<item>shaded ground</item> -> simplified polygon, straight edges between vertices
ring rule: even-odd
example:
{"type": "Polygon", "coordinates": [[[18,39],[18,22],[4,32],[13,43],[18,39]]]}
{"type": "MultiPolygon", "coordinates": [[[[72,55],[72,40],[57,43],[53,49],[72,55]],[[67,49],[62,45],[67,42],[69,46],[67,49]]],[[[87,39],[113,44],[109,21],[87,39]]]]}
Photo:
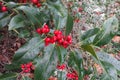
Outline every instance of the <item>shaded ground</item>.
{"type": "Polygon", "coordinates": [[[21,47],[21,44],[22,46],[25,42],[25,40],[17,37],[9,34],[7,30],[8,29],[4,29],[0,30],[0,73],[5,73],[6,71],[4,67],[5,64],[11,63],[11,61],[16,50],[20,47],[21,47]]]}

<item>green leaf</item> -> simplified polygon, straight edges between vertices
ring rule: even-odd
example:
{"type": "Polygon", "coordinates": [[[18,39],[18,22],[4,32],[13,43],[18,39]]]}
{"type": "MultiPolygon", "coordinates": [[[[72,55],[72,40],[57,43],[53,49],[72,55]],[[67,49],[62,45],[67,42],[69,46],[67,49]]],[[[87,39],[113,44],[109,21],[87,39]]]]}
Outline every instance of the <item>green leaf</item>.
{"type": "Polygon", "coordinates": [[[61,1],[57,0],[59,1],[54,2],[48,1],[48,8],[49,8],[54,22],[55,26],[56,29],[60,29],[66,26],[67,14],[68,13],[66,8],[62,5],[61,1]]]}
{"type": "Polygon", "coordinates": [[[117,18],[115,17],[117,16],[112,16],[114,17],[109,18],[105,21],[103,25],[103,29],[105,30],[105,33],[115,32],[119,30],[118,29],[119,23],[117,18]]]}
{"type": "Polygon", "coordinates": [[[120,66],[120,61],[119,61],[115,58],[111,56],[107,53],[103,52],[97,52],[97,55],[101,61],[109,63],[113,65],[116,69],[120,71],[120,67],[119,64],[120,66]]]}
{"type": "MultiPolygon", "coordinates": [[[[111,80],[118,80],[117,77],[117,72],[113,65],[111,65],[111,64],[106,62],[102,62],[102,63],[104,67],[107,72],[106,77],[107,77],[111,80]]],[[[102,78],[102,80],[103,80],[103,79],[102,78]]]]}
{"type": "Polygon", "coordinates": [[[99,32],[100,29],[98,28],[93,28],[95,29],[91,29],[87,31],[81,36],[81,40],[84,40],[89,38],[95,35],[99,32]]]}
{"type": "Polygon", "coordinates": [[[94,57],[98,60],[98,58],[96,54],[96,53],[91,45],[82,45],[81,47],[86,51],[88,52],[94,57]]]}
{"type": "Polygon", "coordinates": [[[47,1],[48,5],[48,8],[53,12],[62,17],[66,16],[63,14],[66,14],[66,10],[64,6],[63,6],[61,1],[57,0],[59,1],[54,2],[56,3],[49,1],[47,1]]]}
{"type": "Polygon", "coordinates": [[[68,34],[72,31],[73,27],[73,18],[69,13],[67,17],[66,28],[66,35],[70,35],[68,34]]]}
{"type": "Polygon", "coordinates": [[[0,80],[10,80],[12,78],[16,77],[18,75],[15,73],[5,73],[7,74],[0,75],[0,80]]]}
{"type": "Polygon", "coordinates": [[[76,70],[77,72],[78,70],[79,80],[82,80],[84,76],[83,66],[82,62],[83,63],[82,55],[81,55],[80,51],[76,49],[73,53],[73,50],[71,53],[70,51],[68,64],[69,66],[73,66],[76,70]]]}
{"type": "Polygon", "coordinates": [[[14,2],[9,2],[5,4],[7,5],[6,6],[9,8],[13,8],[19,6],[14,2]]]}
{"type": "Polygon", "coordinates": [[[40,17],[41,18],[40,14],[41,15],[39,10],[37,8],[33,7],[23,6],[21,6],[16,9],[18,10],[22,10],[25,14],[27,16],[28,20],[30,20],[29,24],[36,25],[34,24],[42,25],[40,21],[41,21],[40,17]]]}
{"type": "Polygon", "coordinates": [[[6,64],[5,67],[6,70],[18,70],[20,67],[20,63],[13,63],[11,64],[6,64]]]}
{"type": "Polygon", "coordinates": [[[23,63],[28,62],[32,60],[38,55],[40,51],[43,47],[44,46],[42,42],[44,41],[40,39],[42,38],[38,37],[35,37],[33,38],[28,42],[16,51],[14,56],[13,59],[14,64],[16,62],[23,63]]]}
{"type": "Polygon", "coordinates": [[[118,24],[119,26],[118,19],[114,16],[110,18],[105,21],[103,25],[103,30],[100,31],[96,36],[93,42],[93,44],[97,46],[101,46],[106,44],[109,43],[114,36],[116,31],[118,30],[118,24]]]}
{"type": "Polygon", "coordinates": [[[14,16],[11,20],[8,26],[9,26],[9,30],[12,30],[18,28],[26,26],[25,25],[25,17],[21,14],[17,14],[19,15],[14,16]]]}
{"type": "Polygon", "coordinates": [[[67,52],[66,49],[60,46],[56,46],[57,50],[58,58],[61,64],[62,62],[63,64],[66,54],[67,56],[67,52]]]}
{"type": "Polygon", "coordinates": [[[36,61],[37,63],[36,68],[34,73],[35,75],[34,74],[35,80],[46,80],[52,75],[56,68],[57,62],[58,61],[56,51],[54,47],[54,45],[50,45],[44,48],[43,56],[39,57],[38,58],[36,61]]]}
{"type": "Polygon", "coordinates": [[[6,13],[0,13],[0,27],[5,27],[8,23],[10,19],[10,16],[6,13]]]}
{"type": "Polygon", "coordinates": [[[56,29],[60,29],[65,27],[67,18],[67,13],[66,16],[63,17],[59,16],[55,13],[54,14],[53,19],[56,29]]]}
{"type": "Polygon", "coordinates": [[[26,76],[25,76],[21,79],[24,80],[32,80],[32,79],[26,76]]]}

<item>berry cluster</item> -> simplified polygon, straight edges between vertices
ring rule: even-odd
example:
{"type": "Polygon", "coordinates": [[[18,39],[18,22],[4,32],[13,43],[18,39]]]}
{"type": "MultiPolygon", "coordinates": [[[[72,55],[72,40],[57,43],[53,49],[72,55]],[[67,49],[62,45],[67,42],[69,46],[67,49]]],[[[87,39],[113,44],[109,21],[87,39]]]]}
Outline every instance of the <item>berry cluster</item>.
{"type": "Polygon", "coordinates": [[[66,68],[66,64],[61,64],[63,65],[57,65],[57,69],[60,70],[64,70],[66,68]]]}
{"type": "Polygon", "coordinates": [[[39,0],[31,0],[32,3],[38,7],[42,6],[41,5],[41,3],[39,3],[39,0]]]}
{"type": "MultiPolygon", "coordinates": [[[[67,48],[69,45],[70,44],[72,43],[72,37],[70,35],[66,36],[64,36],[60,30],[54,30],[53,35],[54,36],[47,36],[44,41],[45,42],[45,46],[49,46],[47,45],[57,43],[59,45],[65,47],[63,48],[67,48]]],[[[44,28],[37,28],[36,32],[38,32],[36,33],[43,35],[41,34],[46,34],[50,32],[50,30],[48,26],[48,25],[45,24],[43,27],[44,28]]]]}
{"type": "Polygon", "coordinates": [[[33,71],[32,66],[33,66],[32,62],[25,64],[21,64],[21,66],[22,72],[27,73],[31,72],[32,69],[33,71]]]}
{"type": "Polygon", "coordinates": [[[71,72],[73,73],[67,73],[66,75],[68,79],[78,80],[78,75],[76,71],[71,72]]]}
{"type": "Polygon", "coordinates": [[[49,32],[50,30],[47,24],[46,24],[41,28],[37,28],[36,32],[41,35],[44,34],[50,33],[49,32]]]}
{"type": "Polygon", "coordinates": [[[0,8],[2,9],[0,9],[2,12],[6,12],[7,11],[7,7],[2,4],[4,3],[0,2],[0,8]]]}
{"type": "Polygon", "coordinates": [[[72,41],[72,37],[70,35],[66,36],[64,36],[60,30],[55,30],[54,33],[55,34],[51,37],[46,37],[45,40],[45,44],[46,46],[50,44],[50,43],[54,44],[52,43],[57,43],[59,45],[65,47],[63,48],[67,48],[70,43],[71,45],[72,41]]]}

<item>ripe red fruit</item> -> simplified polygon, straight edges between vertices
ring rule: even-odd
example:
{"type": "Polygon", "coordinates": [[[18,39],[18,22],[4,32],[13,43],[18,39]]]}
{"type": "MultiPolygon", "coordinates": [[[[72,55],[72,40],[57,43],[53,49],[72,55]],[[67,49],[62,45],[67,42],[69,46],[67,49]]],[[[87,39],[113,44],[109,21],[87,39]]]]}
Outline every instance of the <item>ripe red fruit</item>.
{"type": "Polygon", "coordinates": [[[47,34],[50,30],[49,28],[44,28],[43,26],[42,30],[42,34],[43,33],[47,34]]]}
{"type": "Polygon", "coordinates": [[[52,43],[56,43],[54,42],[58,39],[56,38],[58,37],[54,36],[52,38],[51,36],[50,42],[52,43]]]}
{"type": "Polygon", "coordinates": [[[7,7],[6,6],[2,6],[2,9],[1,7],[2,12],[6,12],[7,11],[7,7]]]}
{"type": "Polygon", "coordinates": [[[32,62],[27,63],[31,66],[33,65],[32,62]]]}
{"type": "Polygon", "coordinates": [[[69,44],[73,43],[72,42],[72,40],[68,41],[69,44]]]}
{"type": "Polygon", "coordinates": [[[60,34],[59,34],[55,37],[57,37],[57,40],[59,40],[63,38],[64,37],[60,34]]]}
{"type": "Polygon", "coordinates": [[[37,4],[38,2],[38,0],[32,0],[33,5],[34,4],[37,4]]]}
{"type": "Polygon", "coordinates": [[[64,70],[66,68],[66,64],[61,64],[63,65],[58,65],[56,66],[58,70],[64,70]]]}
{"type": "Polygon", "coordinates": [[[69,43],[66,41],[63,42],[63,47],[66,48],[67,48],[69,43]]]}
{"type": "Polygon", "coordinates": [[[25,67],[22,63],[21,68],[25,68],[25,67]]]}
{"type": "Polygon", "coordinates": [[[45,31],[45,33],[49,33],[50,29],[48,27],[45,31]]]}
{"type": "Polygon", "coordinates": [[[22,72],[28,73],[30,71],[27,69],[22,72]]]}
{"type": "Polygon", "coordinates": [[[69,34],[66,38],[67,41],[71,41],[72,39],[72,38],[69,34]]]}
{"type": "Polygon", "coordinates": [[[36,32],[39,34],[42,34],[41,28],[37,28],[36,32]]]}
{"type": "Polygon", "coordinates": [[[54,32],[54,36],[55,35],[61,34],[61,31],[57,30],[55,30],[54,32]]]}
{"type": "Polygon", "coordinates": [[[48,36],[46,39],[45,37],[45,42],[50,42],[50,38],[48,36]]]}
{"type": "Polygon", "coordinates": [[[51,42],[49,37],[48,37],[46,38],[45,39],[45,46],[48,46],[50,43],[51,42]]]}
{"type": "Polygon", "coordinates": [[[63,42],[63,39],[61,39],[57,42],[60,44],[64,43],[63,42]]]}
{"type": "Polygon", "coordinates": [[[45,23],[44,28],[49,28],[47,24],[46,25],[45,23]]]}
{"type": "Polygon", "coordinates": [[[42,6],[41,5],[40,3],[37,3],[37,6],[38,8],[42,6]]]}

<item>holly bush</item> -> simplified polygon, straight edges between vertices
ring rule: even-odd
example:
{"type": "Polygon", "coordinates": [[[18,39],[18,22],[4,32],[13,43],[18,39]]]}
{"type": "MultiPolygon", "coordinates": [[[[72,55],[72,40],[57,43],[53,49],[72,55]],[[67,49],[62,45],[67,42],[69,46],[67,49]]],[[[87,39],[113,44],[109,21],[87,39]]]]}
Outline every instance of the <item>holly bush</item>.
{"type": "Polygon", "coordinates": [[[16,0],[0,0],[0,27],[1,29],[6,27],[10,35],[15,35],[26,40],[26,43],[16,51],[14,55],[11,63],[5,65],[5,67],[8,71],[0,76],[0,80],[57,80],[88,80],[88,78],[91,80],[119,80],[118,76],[120,73],[120,62],[114,57],[110,55],[108,51],[103,48],[107,45],[113,44],[111,40],[112,40],[114,36],[119,34],[119,28],[118,11],[114,14],[108,15],[109,9],[107,9],[111,3],[114,4],[114,3],[119,4],[119,3],[113,0],[108,0],[103,1],[97,0],[88,1],[66,0],[16,0]],[[102,6],[103,8],[106,7],[104,12],[95,9],[102,6]]]}

